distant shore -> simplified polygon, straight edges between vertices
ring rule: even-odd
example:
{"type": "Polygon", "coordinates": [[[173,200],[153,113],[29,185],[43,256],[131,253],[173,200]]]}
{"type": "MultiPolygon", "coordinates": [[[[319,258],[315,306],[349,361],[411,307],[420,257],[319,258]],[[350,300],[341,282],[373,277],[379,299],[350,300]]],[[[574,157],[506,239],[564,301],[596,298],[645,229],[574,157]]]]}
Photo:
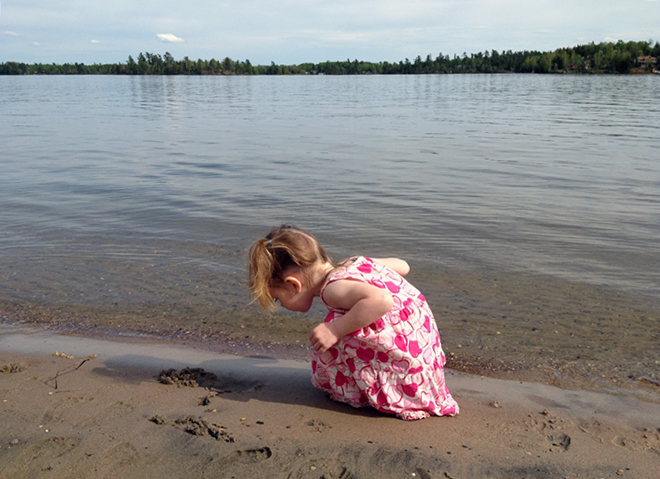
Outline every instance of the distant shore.
{"type": "Polygon", "coordinates": [[[593,43],[543,52],[537,51],[506,51],[488,50],[476,53],[450,56],[441,53],[436,56],[430,54],[423,58],[419,55],[411,61],[407,58],[398,62],[382,61],[378,62],[351,60],[342,61],[308,62],[295,65],[279,65],[272,61],[270,65],[254,65],[248,60],[233,60],[227,57],[222,60],[193,60],[187,57],[176,61],[168,51],[163,55],[140,51],[136,61],[130,54],[126,63],[87,65],[83,63],[47,64],[30,64],[12,61],[0,64],[0,75],[61,74],[69,75],[102,74],[125,75],[337,75],[383,74],[515,73],[623,74],[655,72],[660,51],[660,42],[644,41],[624,41],[593,43]]]}

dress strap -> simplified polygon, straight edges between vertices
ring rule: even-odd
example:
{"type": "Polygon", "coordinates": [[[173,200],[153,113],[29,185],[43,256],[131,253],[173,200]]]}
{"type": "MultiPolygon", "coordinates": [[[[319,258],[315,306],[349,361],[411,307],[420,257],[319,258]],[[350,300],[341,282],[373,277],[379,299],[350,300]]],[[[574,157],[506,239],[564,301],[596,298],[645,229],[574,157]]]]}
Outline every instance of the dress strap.
{"type": "Polygon", "coordinates": [[[330,310],[336,310],[325,302],[323,295],[326,288],[332,282],[344,279],[350,278],[359,280],[363,280],[359,271],[352,269],[357,265],[362,263],[366,258],[362,256],[354,256],[349,258],[344,262],[351,262],[345,266],[339,268],[328,275],[319,295],[324,305],[330,310]]]}

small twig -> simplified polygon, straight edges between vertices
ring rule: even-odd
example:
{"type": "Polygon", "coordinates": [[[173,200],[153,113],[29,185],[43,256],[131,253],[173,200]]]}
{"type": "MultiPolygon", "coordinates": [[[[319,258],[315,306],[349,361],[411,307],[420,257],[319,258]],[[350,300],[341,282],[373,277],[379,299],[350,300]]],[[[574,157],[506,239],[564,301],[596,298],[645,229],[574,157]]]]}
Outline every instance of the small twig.
{"type": "Polygon", "coordinates": [[[90,358],[88,358],[84,360],[74,369],[76,370],[80,368],[84,363],[90,360],[90,358]]]}
{"type": "Polygon", "coordinates": [[[76,366],[75,368],[71,369],[71,367],[65,369],[61,371],[58,371],[54,377],[48,379],[44,382],[47,386],[49,381],[55,381],[54,388],[54,389],[58,389],[57,378],[64,375],[68,374],[77,370],[84,364],[92,358],[86,358],[86,359],[76,366]]]}

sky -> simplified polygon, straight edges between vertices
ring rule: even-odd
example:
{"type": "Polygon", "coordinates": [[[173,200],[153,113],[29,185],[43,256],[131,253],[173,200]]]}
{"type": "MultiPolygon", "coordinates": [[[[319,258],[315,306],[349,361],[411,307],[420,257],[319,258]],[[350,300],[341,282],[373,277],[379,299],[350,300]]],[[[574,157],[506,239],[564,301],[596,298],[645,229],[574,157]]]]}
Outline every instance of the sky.
{"type": "Polygon", "coordinates": [[[294,64],[355,59],[375,62],[413,60],[416,56],[459,55],[488,51],[552,51],[558,48],[607,41],[660,41],[660,0],[228,0],[113,0],[0,0],[0,63],[11,61],[27,63],[123,63],[142,52],[163,54],[168,51],[174,58],[250,60],[252,64],[294,64]]]}

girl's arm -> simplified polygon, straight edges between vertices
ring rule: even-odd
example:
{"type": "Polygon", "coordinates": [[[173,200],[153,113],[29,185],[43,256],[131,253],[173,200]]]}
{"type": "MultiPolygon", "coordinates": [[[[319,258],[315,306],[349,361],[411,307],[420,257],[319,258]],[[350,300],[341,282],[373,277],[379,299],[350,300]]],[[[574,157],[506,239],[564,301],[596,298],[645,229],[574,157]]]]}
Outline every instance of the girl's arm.
{"type": "Polygon", "coordinates": [[[401,259],[397,258],[382,258],[380,259],[372,258],[373,260],[382,264],[393,270],[401,276],[405,276],[410,272],[410,268],[407,262],[401,259]]]}
{"type": "Polygon", "coordinates": [[[309,338],[315,351],[321,354],[331,347],[341,338],[373,323],[390,311],[393,305],[393,299],[389,292],[372,285],[352,280],[339,280],[329,284],[324,290],[323,299],[330,307],[347,311],[344,315],[331,323],[322,323],[315,327],[309,338]]]}

